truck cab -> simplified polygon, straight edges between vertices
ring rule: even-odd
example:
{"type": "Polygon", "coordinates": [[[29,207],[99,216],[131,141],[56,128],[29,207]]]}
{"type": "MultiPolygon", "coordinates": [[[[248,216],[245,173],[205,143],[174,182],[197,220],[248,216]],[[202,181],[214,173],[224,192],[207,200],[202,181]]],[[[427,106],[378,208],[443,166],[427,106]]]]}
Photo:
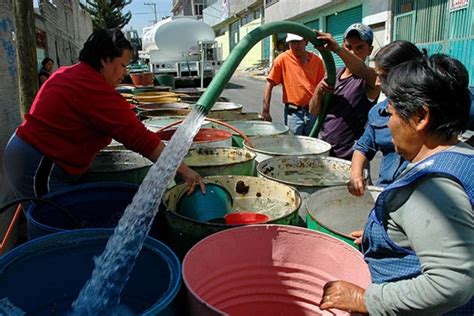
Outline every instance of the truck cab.
{"type": "Polygon", "coordinates": [[[139,51],[143,50],[142,49],[142,42],[141,38],[140,38],[137,30],[133,29],[129,29],[124,31],[124,36],[125,36],[127,40],[129,40],[131,44],[133,49],[132,54],[132,61],[134,61],[138,60],[139,56],[139,51]]]}

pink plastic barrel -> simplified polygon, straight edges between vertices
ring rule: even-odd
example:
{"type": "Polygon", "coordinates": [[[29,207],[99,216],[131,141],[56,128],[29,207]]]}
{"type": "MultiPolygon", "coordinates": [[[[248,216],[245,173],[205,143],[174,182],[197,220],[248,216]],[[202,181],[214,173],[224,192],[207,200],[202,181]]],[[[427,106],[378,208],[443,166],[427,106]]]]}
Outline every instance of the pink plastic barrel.
{"type": "Polygon", "coordinates": [[[340,310],[321,311],[318,306],[321,299],[323,287],[330,280],[345,280],[366,288],[370,281],[370,275],[362,254],[348,244],[326,234],[298,227],[278,225],[251,225],[231,229],[216,233],[202,240],[188,252],[183,262],[183,279],[187,287],[191,315],[226,315],[238,316],[257,315],[262,316],[285,315],[350,315],[340,310]]]}

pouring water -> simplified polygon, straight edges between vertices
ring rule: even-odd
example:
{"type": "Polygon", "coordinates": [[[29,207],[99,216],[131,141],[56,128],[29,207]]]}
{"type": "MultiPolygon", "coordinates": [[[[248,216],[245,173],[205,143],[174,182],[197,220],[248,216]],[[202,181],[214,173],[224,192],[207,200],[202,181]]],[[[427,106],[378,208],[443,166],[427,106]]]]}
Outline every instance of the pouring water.
{"type": "Polygon", "coordinates": [[[153,220],[158,211],[161,199],[170,181],[174,176],[182,160],[191,146],[193,138],[197,133],[205,117],[200,108],[195,107],[178,129],[156,163],[151,167],[143,182],[140,186],[130,205],[126,208],[123,215],[108,242],[103,253],[98,257],[94,258],[95,267],[90,279],[85,285],[73,305],[73,315],[104,315],[120,304],[120,296],[132,270],[136,259],[150,230],[153,220]]]}

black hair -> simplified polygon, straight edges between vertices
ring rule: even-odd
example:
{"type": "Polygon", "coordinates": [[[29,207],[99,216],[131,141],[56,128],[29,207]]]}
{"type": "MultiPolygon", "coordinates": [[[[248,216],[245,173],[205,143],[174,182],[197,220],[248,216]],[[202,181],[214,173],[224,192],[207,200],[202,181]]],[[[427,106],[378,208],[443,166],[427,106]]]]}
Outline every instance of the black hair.
{"type": "Polygon", "coordinates": [[[418,58],[421,58],[422,56],[427,54],[424,48],[422,53],[413,43],[406,41],[402,40],[398,40],[388,44],[384,46],[379,50],[375,56],[375,63],[377,67],[383,70],[384,74],[380,78],[383,84],[390,70],[395,66],[407,61],[418,58]]]}
{"type": "Polygon", "coordinates": [[[423,106],[428,107],[430,112],[430,123],[428,127],[428,131],[442,140],[448,140],[464,131],[469,117],[471,97],[468,87],[469,77],[467,70],[461,62],[444,54],[435,54],[429,57],[425,56],[401,64],[392,68],[389,73],[383,90],[391,104],[402,118],[407,121],[419,111],[423,111],[423,106]]]}
{"type": "Polygon", "coordinates": [[[51,61],[51,62],[55,63],[54,62],[51,58],[47,57],[43,59],[41,63],[42,67],[44,67],[47,63],[51,61]]]}
{"type": "Polygon", "coordinates": [[[88,64],[98,71],[102,68],[101,60],[111,59],[122,56],[124,50],[127,49],[132,51],[131,43],[126,39],[124,35],[119,29],[114,28],[112,29],[99,29],[93,32],[86,41],[79,55],[79,60],[88,64]]]}

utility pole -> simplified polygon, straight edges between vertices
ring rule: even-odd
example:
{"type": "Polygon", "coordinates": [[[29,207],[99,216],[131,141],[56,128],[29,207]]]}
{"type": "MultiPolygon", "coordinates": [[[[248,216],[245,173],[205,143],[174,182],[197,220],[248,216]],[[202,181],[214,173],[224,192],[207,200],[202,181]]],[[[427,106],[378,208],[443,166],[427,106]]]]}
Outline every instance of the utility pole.
{"type": "Polygon", "coordinates": [[[16,51],[18,71],[20,111],[22,119],[24,114],[28,112],[38,89],[36,51],[35,26],[35,21],[33,5],[33,1],[15,0],[14,3],[14,8],[16,35],[17,44],[16,45],[16,51]]]}
{"type": "Polygon", "coordinates": [[[157,14],[156,3],[145,2],[144,5],[153,6],[155,21],[156,24],[158,22],[157,18],[157,14]]]}

